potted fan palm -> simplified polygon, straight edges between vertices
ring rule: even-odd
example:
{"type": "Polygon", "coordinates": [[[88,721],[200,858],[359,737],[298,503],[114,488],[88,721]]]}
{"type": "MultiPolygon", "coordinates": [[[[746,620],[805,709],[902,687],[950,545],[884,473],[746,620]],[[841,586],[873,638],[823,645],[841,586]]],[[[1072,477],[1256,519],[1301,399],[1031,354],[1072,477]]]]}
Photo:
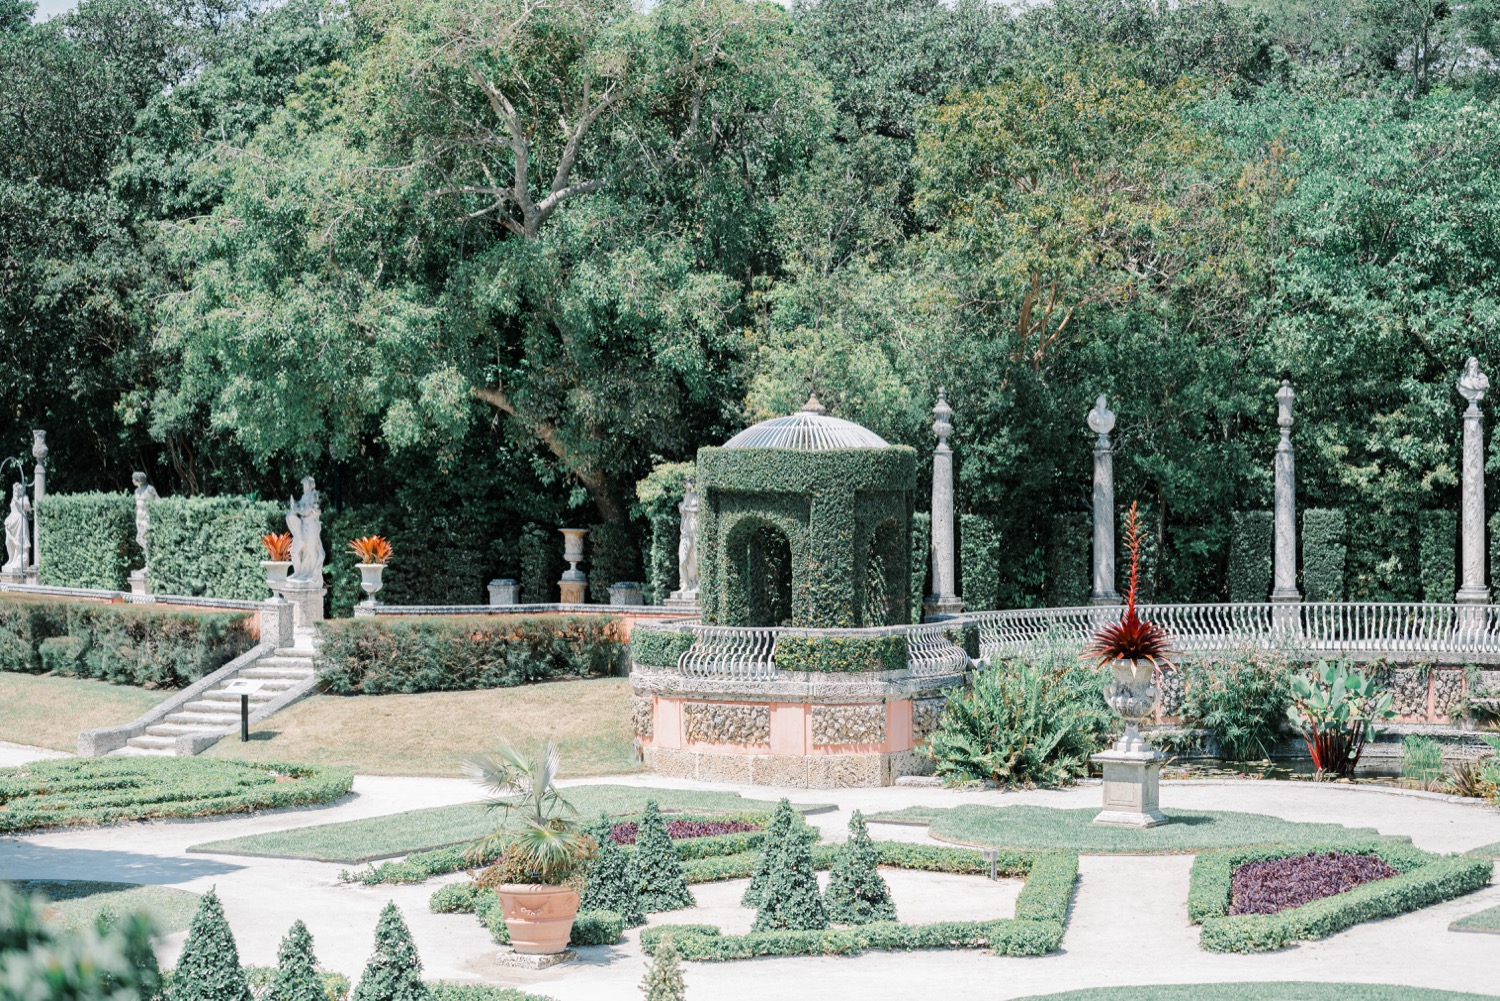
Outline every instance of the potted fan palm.
{"type": "Polygon", "coordinates": [[[1132,503],[1125,522],[1125,540],[1129,555],[1129,585],[1125,610],[1121,618],[1100,628],[1084,653],[1112,671],[1113,683],[1105,689],[1106,701],[1127,722],[1124,733],[1114,746],[1116,751],[1140,752],[1146,748],[1137,725],[1154,714],[1159,693],[1154,683],[1159,670],[1171,667],[1169,636],[1160,626],[1141,617],[1137,606],[1140,552],[1144,539],[1137,504],[1132,503]]]}
{"type": "Polygon", "coordinates": [[[578,909],[587,866],[596,846],[573,819],[574,811],[555,785],[560,761],[556,746],[549,742],[540,756],[531,756],[504,742],[495,756],[479,756],[464,761],[464,772],[494,794],[488,805],[504,815],[499,828],[471,848],[471,857],[490,858],[498,848],[497,861],[478,878],[481,884],[495,889],[514,950],[526,954],[555,954],[565,950],[578,909]]]}
{"type": "Polygon", "coordinates": [[[290,533],[267,533],[261,537],[260,541],[267,554],[267,559],[261,561],[261,566],[266,570],[268,586],[274,594],[279,594],[280,586],[287,578],[292,565],[291,555],[292,537],[290,533]]]}
{"type": "Polygon", "coordinates": [[[367,596],[365,604],[372,605],[376,603],[374,595],[382,588],[382,574],[393,554],[391,544],[382,536],[376,535],[353,539],[350,543],[350,548],[359,559],[357,566],[361,574],[361,586],[367,596]]]}

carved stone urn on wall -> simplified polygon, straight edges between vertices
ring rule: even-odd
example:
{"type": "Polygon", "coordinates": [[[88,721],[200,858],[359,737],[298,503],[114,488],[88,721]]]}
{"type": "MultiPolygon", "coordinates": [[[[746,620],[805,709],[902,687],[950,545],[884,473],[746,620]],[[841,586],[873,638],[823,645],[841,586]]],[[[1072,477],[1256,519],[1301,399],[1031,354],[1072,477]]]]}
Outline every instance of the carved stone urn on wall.
{"type": "Polygon", "coordinates": [[[383,563],[359,563],[355,565],[361,573],[361,587],[367,596],[364,603],[368,605],[376,604],[375,594],[383,587],[382,574],[387,565],[383,563]]]}
{"type": "Polygon", "coordinates": [[[589,530],[572,528],[564,528],[559,530],[564,535],[565,541],[564,559],[569,563],[569,569],[563,573],[559,581],[560,601],[566,604],[577,604],[586,603],[588,576],[578,568],[577,564],[585,559],[584,540],[589,530]]]}

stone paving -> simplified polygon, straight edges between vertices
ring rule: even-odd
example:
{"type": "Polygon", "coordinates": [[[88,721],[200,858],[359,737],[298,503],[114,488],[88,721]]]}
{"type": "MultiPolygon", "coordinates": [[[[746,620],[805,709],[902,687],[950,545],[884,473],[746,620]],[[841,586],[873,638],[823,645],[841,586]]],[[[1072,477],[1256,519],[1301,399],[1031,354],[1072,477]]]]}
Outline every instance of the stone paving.
{"type": "MultiPolygon", "coordinates": [[[[1264,980],[1336,980],[1495,992],[1495,939],[1447,931],[1455,919],[1500,903],[1500,887],[1278,953],[1247,956],[1205,954],[1185,914],[1190,856],[1133,857],[1085,856],[1062,951],[1044,958],[1008,958],[977,952],[872,953],[852,958],[780,959],[686,966],[689,998],[705,1001],[764,1001],[766,997],[890,999],[930,998],[939,984],[944,1001],[990,1001],[1041,992],[1123,984],[1264,980]]],[[[410,922],[428,977],[522,986],[561,1001],[611,1001],[636,997],[646,964],[634,931],[619,946],[582,949],[577,962],[537,973],[498,967],[488,935],[470,915],[433,915],[426,907],[432,890],[450,877],[413,886],[366,887],[338,882],[339,864],[186,853],[187,846],[211,840],[475,800],[479,790],[462,780],[359,777],[352,796],[331,806],[221,819],[128,825],[0,839],[0,878],[87,878],[167,884],[198,892],[217,886],[246,963],[272,965],[278,940],[295,918],[307,922],[324,966],[356,977],[370,951],[377,914],[386,900],[395,900],[410,922]]],[[[1169,808],[1249,810],[1297,821],[1338,822],[1409,836],[1421,848],[1455,852],[1500,840],[1500,811],[1481,806],[1360,789],[1249,781],[1223,784],[1165,783],[1162,798],[1169,808]]],[[[830,791],[751,788],[634,776],[599,781],[666,787],[733,789],[763,798],[784,794],[796,802],[837,802],[838,811],[811,818],[833,839],[841,837],[850,811],[967,803],[1089,806],[1098,802],[1098,787],[1010,793],[903,787],[830,791]]],[[[958,877],[892,873],[893,891],[904,916],[920,921],[977,916],[977,911],[1013,908],[1014,886],[958,877]]],[[[700,903],[707,917],[738,921],[731,887],[703,887],[700,903]]],[[[872,824],[874,837],[927,840],[922,828],[872,824]]],[[[179,932],[162,942],[161,959],[173,963],[185,936],[179,932]]],[[[18,764],[27,754],[13,747],[0,747],[0,763],[18,764]]],[[[694,920],[693,912],[658,916],[658,922],[694,920]]]]}

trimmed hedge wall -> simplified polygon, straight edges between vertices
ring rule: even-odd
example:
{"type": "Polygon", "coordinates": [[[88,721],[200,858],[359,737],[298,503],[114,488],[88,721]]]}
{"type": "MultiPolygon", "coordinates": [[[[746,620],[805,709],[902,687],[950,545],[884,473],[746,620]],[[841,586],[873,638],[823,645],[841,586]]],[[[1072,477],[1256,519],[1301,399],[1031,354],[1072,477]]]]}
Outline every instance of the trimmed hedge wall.
{"type": "Polygon", "coordinates": [[[129,571],[142,565],[142,555],[135,541],[134,498],[129,494],[94,493],[45,495],[36,507],[41,549],[40,583],[52,586],[127,590],[129,571]]]}
{"type": "Polygon", "coordinates": [[[1338,509],[1311,508],[1301,513],[1303,599],[1312,602],[1334,602],[1343,600],[1345,581],[1347,549],[1347,520],[1343,511],[1338,509]]]}
{"type": "Polygon", "coordinates": [[[910,557],[911,576],[911,623],[922,622],[924,601],[930,592],[931,554],[931,520],[929,512],[913,513],[912,522],[910,557]]]}
{"type": "Polygon", "coordinates": [[[959,564],[960,574],[959,593],[967,611],[993,610],[999,607],[1000,583],[1000,547],[1001,535],[997,527],[989,518],[975,514],[962,514],[960,518],[959,534],[960,548],[959,564]]]}
{"type": "Polygon", "coordinates": [[[1188,904],[1190,920],[1202,925],[1200,943],[1205,950],[1220,952],[1252,952],[1276,950],[1303,941],[1325,938],[1365,921],[1402,914],[1485,888],[1492,877],[1493,861],[1465,856],[1443,856],[1421,851],[1408,844],[1375,842],[1358,845],[1311,845],[1232,849],[1199,854],[1193,864],[1188,904]],[[1233,871],[1246,863],[1332,851],[1378,856],[1400,874],[1271,915],[1230,915],[1233,871]]]}
{"type": "Polygon", "coordinates": [[[637,665],[675,669],[682,654],[690,648],[694,641],[694,634],[687,630],[674,631],[636,628],[632,632],[630,648],[632,662],[637,665]]]}
{"type": "Polygon", "coordinates": [[[284,507],[277,503],[232,496],[228,497],[170,497],[152,503],[148,539],[151,556],[152,590],[164,594],[199,595],[231,599],[264,600],[270,596],[264,570],[259,564],[264,555],[259,539],[268,531],[286,532],[284,507]]]}
{"type": "Polygon", "coordinates": [[[520,602],[530,604],[541,604],[557,602],[560,596],[557,583],[566,567],[562,555],[563,549],[562,536],[555,532],[551,534],[535,524],[528,524],[523,529],[517,544],[519,568],[520,602]]]}
{"type": "Polygon", "coordinates": [[[151,606],[0,598],[0,670],[27,672],[47,671],[62,675],[93,678],[115,683],[162,688],[181,687],[199,679],[255,646],[251,614],[243,611],[192,611],[151,606]]]}
{"type": "Polygon", "coordinates": [[[1456,588],[1456,559],[1458,524],[1458,513],[1450,510],[1421,511],[1418,516],[1419,542],[1419,566],[1423,602],[1449,603],[1454,600],[1456,588]]]}
{"type": "MultiPolygon", "coordinates": [[[[583,565],[589,578],[588,591],[590,602],[608,606],[610,599],[609,586],[624,581],[643,582],[644,572],[640,546],[627,526],[609,523],[597,523],[588,526],[589,534],[585,537],[586,561],[583,565]]],[[[563,538],[558,534],[558,546],[563,538]]]]}
{"type": "Polygon", "coordinates": [[[776,643],[775,666],[780,671],[847,673],[906,670],[908,657],[908,644],[906,636],[840,637],[785,635],[776,643]]]}
{"type": "Polygon", "coordinates": [[[1073,607],[1088,604],[1092,586],[1091,555],[1092,527],[1090,515],[1082,512],[1063,512],[1053,515],[1047,554],[1046,589],[1050,604],[1055,607],[1073,607]]]}
{"type": "Polygon", "coordinates": [[[333,620],[325,623],[317,669],[333,694],[379,694],[509,687],[550,677],[610,675],[622,661],[623,645],[618,638],[615,619],[592,616],[540,616],[532,617],[453,617],[333,620]]]}
{"type": "Polygon", "coordinates": [[[1236,511],[1232,517],[1233,523],[1228,570],[1229,601],[1234,602],[1262,603],[1269,600],[1273,576],[1274,538],[1274,513],[1270,511],[1236,511]]]}

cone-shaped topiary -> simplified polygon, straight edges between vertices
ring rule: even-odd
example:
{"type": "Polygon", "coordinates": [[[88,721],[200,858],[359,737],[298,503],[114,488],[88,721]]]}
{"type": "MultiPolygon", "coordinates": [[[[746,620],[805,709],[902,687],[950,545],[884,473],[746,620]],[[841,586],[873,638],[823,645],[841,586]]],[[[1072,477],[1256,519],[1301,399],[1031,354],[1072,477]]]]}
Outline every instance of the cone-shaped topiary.
{"type": "Polygon", "coordinates": [[[588,832],[598,845],[598,850],[589,868],[585,887],[581,895],[580,911],[612,911],[621,915],[627,927],[635,927],[645,923],[645,913],[641,905],[636,868],[632,856],[611,838],[612,825],[606,814],[602,814],[588,832]]]}
{"type": "Polygon", "coordinates": [[[246,976],[240,965],[236,944],[216,892],[212,888],[203,896],[192,920],[186,941],[171,982],[169,1001],[252,1001],[246,976]]]}
{"type": "Polygon", "coordinates": [[[687,886],[682,868],[655,801],[648,800],[638,828],[634,861],[637,874],[640,906],[646,912],[670,911],[694,905],[695,901],[687,886]]]}
{"type": "Polygon", "coordinates": [[[421,979],[421,962],[407,926],[393,901],[383,908],[375,933],[375,948],[351,997],[351,1001],[430,1001],[430,992],[421,979]]]}
{"type": "Polygon", "coordinates": [[[282,941],[278,951],[278,964],[270,989],[266,997],[267,1001],[327,1001],[327,995],[317,969],[311,936],[303,921],[296,920],[282,941]]]}
{"type": "Polygon", "coordinates": [[[770,879],[770,875],[775,867],[775,855],[796,824],[795,812],[786,798],[782,797],[765,829],[761,853],[751,877],[751,881],[742,896],[741,902],[744,907],[760,907],[762,894],[770,879]]]}
{"type": "Polygon", "coordinates": [[[839,850],[832,868],[824,902],[829,920],[836,923],[865,924],[877,921],[895,921],[896,911],[888,887],[878,870],[879,857],[861,813],[855,809],[849,824],[849,838],[839,850]]]}
{"type": "Polygon", "coordinates": [[[792,827],[777,846],[768,847],[768,853],[773,856],[769,877],[761,894],[761,900],[752,931],[823,929],[828,926],[828,916],[820,895],[810,842],[800,828],[792,827]]]}
{"type": "Polygon", "coordinates": [[[641,984],[645,1001],[685,1001],[685,986],[679,963],[679,956],[671,935],[662,937],[656,948],[653,960],[641,984]]]}

